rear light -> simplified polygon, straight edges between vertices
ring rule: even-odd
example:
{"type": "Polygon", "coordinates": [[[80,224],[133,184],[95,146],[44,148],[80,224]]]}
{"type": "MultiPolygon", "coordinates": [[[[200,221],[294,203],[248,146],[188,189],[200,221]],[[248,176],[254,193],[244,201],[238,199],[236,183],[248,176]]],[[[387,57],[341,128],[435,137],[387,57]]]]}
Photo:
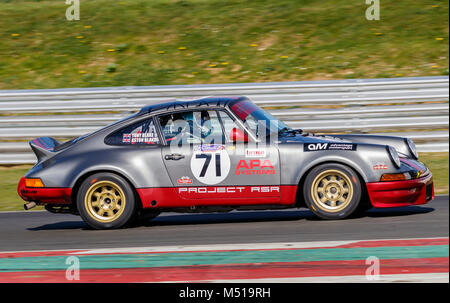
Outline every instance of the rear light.
{"type": "Polygon", "coordinates": [[[411,176],[407,173],[399,173],[395,174],[383,174],[381,177],[380,181],[384,182],[395,181],[403,181],[411,179],[411,176]]]}
{"type": "Polygon", "coordinates": [[[44,187],[44,185],[40,178],[25,178],[25,186],[28,187],[44,187]]]}

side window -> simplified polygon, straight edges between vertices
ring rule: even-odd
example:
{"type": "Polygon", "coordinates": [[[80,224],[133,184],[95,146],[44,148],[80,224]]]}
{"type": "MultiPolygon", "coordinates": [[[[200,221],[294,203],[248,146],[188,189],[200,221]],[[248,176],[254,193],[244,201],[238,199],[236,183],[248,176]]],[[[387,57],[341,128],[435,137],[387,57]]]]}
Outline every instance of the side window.
{"type": "Polygon", "coordinates": [[[111,145],[156,145],[160,143],[157,132],[154,125],[152,117],[138,122],[121,129],[110,135],[106,138],[105,143],[111,145]]]}
{"type": "Polygon", "coordinates": [[[211,144],[218,144],[223,143],[225,139],[223,133],[221,125],[217,115],[216,111],[210,111],[204,110],[202,111],[193,111],[170,114],[160,116],[159,119],[162,131],[166,141],[170,144],[172,142],[191,144],[200,144],[204,143],[211,144]]]}

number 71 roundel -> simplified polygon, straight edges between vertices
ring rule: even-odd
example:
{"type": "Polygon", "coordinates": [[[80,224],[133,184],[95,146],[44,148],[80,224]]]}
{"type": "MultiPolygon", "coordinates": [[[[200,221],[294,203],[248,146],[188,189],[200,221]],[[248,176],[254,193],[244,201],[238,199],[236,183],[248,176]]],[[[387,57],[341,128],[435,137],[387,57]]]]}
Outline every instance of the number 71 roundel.
{"type": "Polygon", "coordinates": [[[195,151],[192,156],[190,165],[192,173],[196,179],[202,183],[209,185],[217,184],[223,181],[227,176],[230,170],[230,159],[228,153],[224,148],[220,150],[212,151],[195,151]]]}

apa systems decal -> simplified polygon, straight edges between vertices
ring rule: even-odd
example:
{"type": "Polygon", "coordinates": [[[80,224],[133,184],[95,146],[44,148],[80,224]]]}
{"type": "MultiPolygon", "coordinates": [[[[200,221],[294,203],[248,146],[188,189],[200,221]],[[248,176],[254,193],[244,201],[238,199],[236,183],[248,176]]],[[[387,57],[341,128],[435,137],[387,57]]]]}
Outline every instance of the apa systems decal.
{"type": "Polygon", "coordinates": [[[334,150],[338,150],[355,151],[357,150],[357,146],[356,144],[348,143],[309,143],[304,144],[304,151],[307,152],[313,151],[334,150]]]}
{"type": "Polygon", "coordinates": [[[254,160],[240,160],[235,170],[235,175],[255,175],[270,174],[274,174],[276,173],[274,167],[269,159],[262,160],[256,159],[254,160]]]}
{"type": "Polygon", "coordinates": [[[184,176],[182,177],[177,180],[178,184],[192,184],[193,180],[192,182],[192,179],[187,176],[184,176]]]}

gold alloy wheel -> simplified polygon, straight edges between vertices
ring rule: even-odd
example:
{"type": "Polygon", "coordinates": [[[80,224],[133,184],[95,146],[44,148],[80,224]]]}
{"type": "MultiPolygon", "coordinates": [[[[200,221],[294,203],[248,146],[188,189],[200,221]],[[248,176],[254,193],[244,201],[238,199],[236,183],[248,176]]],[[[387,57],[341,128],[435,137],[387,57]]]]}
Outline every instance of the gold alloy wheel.
{"type": "Polygon", "coordinates": [[[92,218],[99,222],[106,223],[111,222],[119,218],[125,209],[126,199],[123,191],[118,185],[111,181],[99,181],[90,186],[86,194],[84,201],[87,212],[92,218]]]}
{"type": "Polygon", "coordinates": [[[347,207],[352,199],[354,190],[352,182],[347,175],[338,170],[326,170],[315,177],[312,184],[311,191],[311,195],[314,201],[314,204],[326,212],[339,212],[347,207]]]}

